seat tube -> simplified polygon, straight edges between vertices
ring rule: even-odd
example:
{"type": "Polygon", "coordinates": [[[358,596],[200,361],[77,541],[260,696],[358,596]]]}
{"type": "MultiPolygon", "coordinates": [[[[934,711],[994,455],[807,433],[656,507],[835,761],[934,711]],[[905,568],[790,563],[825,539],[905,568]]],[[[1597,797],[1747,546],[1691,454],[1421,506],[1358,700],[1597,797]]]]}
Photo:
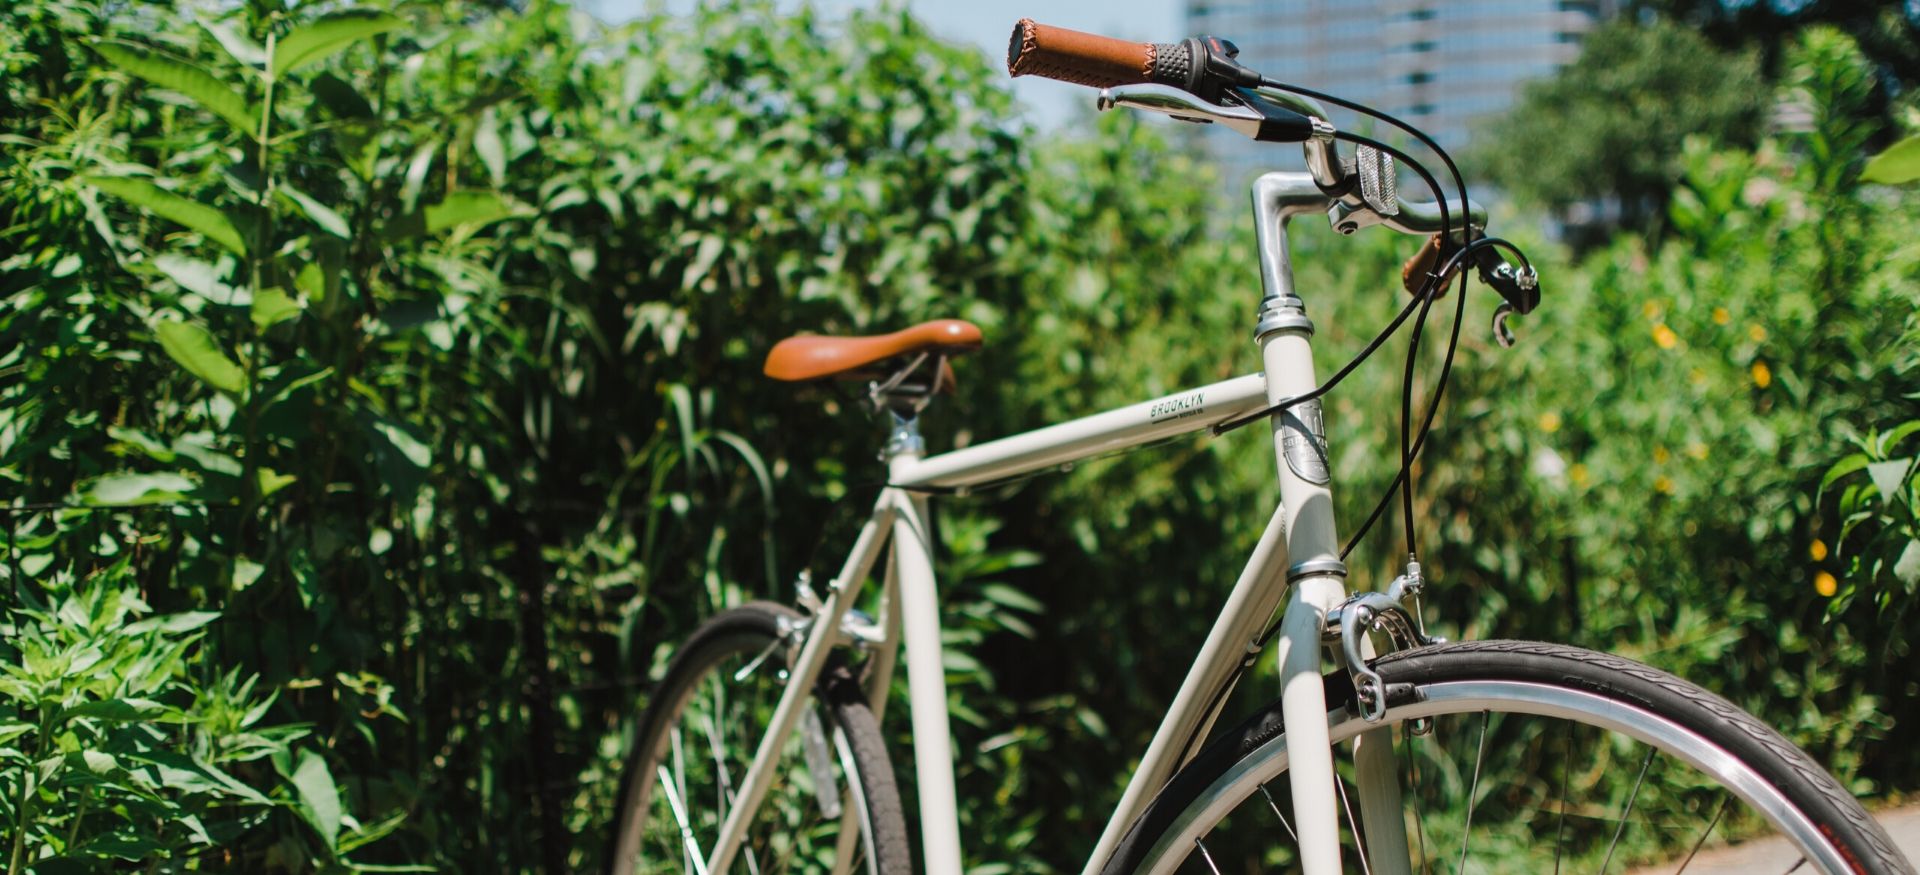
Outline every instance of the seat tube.
{"type": "MultiPolygon", "coordinates": [[[[953,758],[938,608],[926,498],[903,493],[894,521],[893,572],[896,581],[909,689],[910,716],[921,823],[921,842],[925,875],[961,875],[962,871],[953,758]]],[[[891,471],[899,471],[917,461],[925,452],[915,419],[896,417],[894,433],[884,453],[891,471]]]]}
{"type": "MultiPolygon", "coordinates": [[[[1337,533],[1330,493],[1330,472],[1319,400],[1297,404],[1270,418],[1286,524],[1291,589],[1277,645],[1291,789],[1302,871],[1310,875],[1336,875],[1341,872],[1337,780],[1326,718],[1328,708],[1321,682],[1323,632],[1326,614],[1346,597],[1345,568],[1339,558],[1337,533]]],[[[1253,194],[1265,292],[1255,333],[1262,354],[1269,404],[1308,393],[1317,387],[1310,343],[1314,327],[1293,287],[1285,226],[1292,215],[1325,210],[1328,201],[1306,173],[1270,173],[1256,181],[1253,194]]]]}

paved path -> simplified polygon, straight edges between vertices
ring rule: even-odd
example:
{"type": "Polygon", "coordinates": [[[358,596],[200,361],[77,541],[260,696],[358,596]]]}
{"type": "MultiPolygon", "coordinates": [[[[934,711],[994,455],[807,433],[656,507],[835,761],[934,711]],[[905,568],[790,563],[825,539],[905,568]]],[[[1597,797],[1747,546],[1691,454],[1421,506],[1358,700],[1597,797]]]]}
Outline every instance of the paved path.
{"type": "MultiPolygon", "coordinates": [[[[1779,875],[1799,860],[1799,853],[1783,838],[1769,837],[1747,841],[1737,845],[1702,851],[1686,868],[1687,875],[1779,875]]],[[[1875,815],[1892,836],[1899,850],[1911,861],[1920,861],[1920,805],[1880,811],[1875,815]]],[[[1632,875],[1671,875],[1678,865],[1676,861],[1667,865],[1636,870],[1632,875]]]]}

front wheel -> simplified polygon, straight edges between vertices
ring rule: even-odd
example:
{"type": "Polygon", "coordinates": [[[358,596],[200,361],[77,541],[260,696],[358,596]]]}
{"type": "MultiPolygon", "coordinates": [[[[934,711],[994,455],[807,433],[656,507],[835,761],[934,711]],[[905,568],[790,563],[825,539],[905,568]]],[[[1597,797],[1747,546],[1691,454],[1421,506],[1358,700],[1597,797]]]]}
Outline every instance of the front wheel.
{"type": "MultiPolygon", "coordinates": [[[[1817,764],[1771,729],[1725,700],[1661,671],[1625,659],[1553,644],[1486,640],[1391,653],[1372,664],[1386,685],[1389,707],[1383,723],[1367,724],[1345,707],[1352,690],[1343,676],[1328,677],[1329,718],[1341,782],[1342,855],[1349,872],[1621,872],[1638,863],[1658,862],[1683,871],[1697,851],[1714,843],[1771,832],[1789,839],[1801,861],[1779,871],[1913,875],[1882,828],[1817,764]],[[1407,860],[1365,860],[1364,820],[1344,742],[1383,726],[1393,728],[1408,840],[1407,860]]],[[[1107,874],[1282,871],[1295,866],[1285,734],[1277,701],[1211,745],[1171,781],[1135,823],[1103,870],[1107,874]]]]}

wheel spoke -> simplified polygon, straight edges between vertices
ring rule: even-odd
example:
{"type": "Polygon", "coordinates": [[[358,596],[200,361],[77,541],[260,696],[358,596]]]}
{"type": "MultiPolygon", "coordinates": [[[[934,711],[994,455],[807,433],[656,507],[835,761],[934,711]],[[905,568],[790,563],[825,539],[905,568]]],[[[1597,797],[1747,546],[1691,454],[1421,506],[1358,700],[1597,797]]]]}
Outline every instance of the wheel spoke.
{"type": "Polygon", "coordinates": [[[1403,736],[1405,754],[1407,760],[1410,782],[1410,795],[1414,808],[1414,822],[1422,873],[1431,872],[1431,862],[1425,849],[1424,836],[1424,819],[1421,800],[1418,760],[1414,753],[1412,739],[1403,736]]]}
{"type": "Polygon", "coordinates": [[[1573,722],[1567,721],[1566,740],[1563,746],[1563,752],[1560,787],[1560,798],[1557,822],[1554,863],[1554,874],[1560,875],[1566,819],[1567,799],[1567,791],[1569,783],[1569,764],[1573,741],[1573,722]]]}
{"type": "MultiPolygon", "coordinates": [[[[715,767],[716,780],[718,785],[718,820],[724,823],[737,796],[731,781],[729,768],[726,763],[724,733],[711,713],[704,715],[705,732],[715,767]]],[[[741,853],[751,875],[761,875],[756,853],[750,843],[743,842],[741,853]]]]}
{"type": "Polygon", "coordinates": [[[1459,875],[1465,875],[1468,855],[1472,821],[1477,793],[1477,788],[1484,759],[1487,732],[1490,719],[1490,711],[1481,711],[1482,720],[1478,741],[1476,758],[1467,798],[1467,808],[1462,834],[1462,845],[1461,860],[1458,870],[1459,875]]]}
{"type": "Polygon", "coordinates": [[[1676,875],[1681,875],[1705,843],[1723,816],[1732,800],[1732,796],[1726,796],[1712,820],[1694,844],[1676,872],[1676,875]]]}
{"type": "Polygon", "coordinates": [[[1367,858],[1365,844],[1362,838],[1360,825],[1354,815],[1343,780],[1336,774],[1336,785],[1342,805],[1345,810],[1350,826],[1357,852],[1361,863],[1363,875],[1371,875],[1371,869],[1367,858]]]}
{"type": "Polygon", "coordinates": [[[1657,748],[1650,747],[1647,756],[1644,760],[1636,781],[1628,796],[1619,821],[1601,868],[1599,875],[1605,875],[1618,844],[1627,826],[1631,812],[1654,757],[1658,752],[1657,748]]]}
{"type": "Polygon", "coordinates": [[[1220,875],[1220,870],[1216,864],[1200,839],[1196,838],[1194,843],[1199,850],[1210,871],[1216,875],[1220,875]]]}
{"type": "Polygon", "coordinates": [[[1265,784],[1261,784],[1258,789],[1267,802],[1270,808],[1286,830],[1290,839],[1297,843],[1298,839],[1297,835],[1285,816],[1280,810],[1265,784]]]}
{"type": "Polygon", "coordinates": [[[707,875],[706,862],[695,837],[679,793],[672,784],[665,766],[658,767],[660,784],[679,829],[687,857],[696,875],[707,875]]]}

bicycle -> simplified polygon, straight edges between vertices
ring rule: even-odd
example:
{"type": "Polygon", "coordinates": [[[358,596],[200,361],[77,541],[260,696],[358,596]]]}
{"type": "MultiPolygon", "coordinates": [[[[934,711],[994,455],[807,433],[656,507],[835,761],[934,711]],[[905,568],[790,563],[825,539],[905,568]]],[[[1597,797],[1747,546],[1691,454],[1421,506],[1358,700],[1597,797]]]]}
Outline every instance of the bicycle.
{"type": "MultiPolygon", "coordinates": [[[[961,854],[927,510],[930,495],[953,494],[1194,432],[1219,433],[1267,420],[1274,445],[1282,498],[1082,871],[1088,875],[1293,866],[1314,875],[1340,872],[1350,854],[1365,872],[1399,875],[1450,863],[1455,832],[1464,872],[1475,845],[1499,844],[1499,864],[1537,870],[1572,862],[1609,867],[1628,827],[1663,829],[1662,846],[1690,847],[1682,870],[1722,822],[1762,825],[1788,838],[1818,872],[1914,873],[1882,830],[1824,770],[1771,729],[1724,700],[1669,674],[1620,658],[1552,643],[1507,641],[1446,643],[1425,634],[1417,601],[1426,584],[1415,555],[1386,592],[1349,594],[1334,520],[1320,398],[1417,312],[1415,339],[1431,304],[1457,275],[1456,344],[1470,267],[1502,296],[1493,330],[1509,346],[1507,319],[1539,304],[1538,276],[1517,248],[1484,234],[1485,213],[1464,196],[1451,200],[1425,168],[1387,144],[1334,129],[1320,101],[1372,110],[1268,79],[1238,63],[1232,43],[1208,37],[1150,46],[1022,22],[1013,31],[1008,70],[1102,88],[1101,109],[1124,107],[1225,126],[1261,141],[1302,144],[1308,171],[1266,173],[1252,187],[1264,295],[1253,328],[1264,371],[937,455],[927,455],[916,417],[951,378],[950,359],[982,346],[980,330],[960,320],[937,320],[885,336],[788,338],[769,352],[765,372],[779,380],[866,379],[870,406],[889,420],[885,484],[840,569],[820,593],[802,571],[797,608],[763,602],[726,610],[700,627],[674,657],[635,732],[617,814],[612,871],[907,873],[913,865],[902,800],[877,726],[904,646],[924,872],[959,875],[961,854]],[[1366,349],[1324,384],[1314,377],[1311,322],[1293,281],[1286,229],[1295,217],[1323,213],[1342,234],[1377,225],[1430,238],[1404,272],[1412,300],[1366,349]],[[1230,730],[1213,733],[1228,691],[1271,644],[1280,667],[1281,697],[1230,730]],[[1480,784],[1483,773],[1511,774],[1556,752],[1560,775],[1516,773],[1520,784],[1497,792],[1480,784]],[[1431,203],[1399,198],[1396,158],[1434,190],[1431,203]],[[890,543],[873,617],[851,609],[890,543]],[[1612,788],[1604,806],[1568,804],[1574,786],[1612,788]],[[1597,774],[1616,767],[1638,772],[1625,796],[1597,774]],[[1512,832],[1474,832],[1476,813],[1512,832]],[[1592,759],[1574,776],[1576,744],[1592,759]],[[1357,146],[1349,164],[1338,141],[1357,146]]],[[[1438,402],[1437,389],[1414,441],[1403,401],[1401,477],[1405,481],[1438,402]]]]}

